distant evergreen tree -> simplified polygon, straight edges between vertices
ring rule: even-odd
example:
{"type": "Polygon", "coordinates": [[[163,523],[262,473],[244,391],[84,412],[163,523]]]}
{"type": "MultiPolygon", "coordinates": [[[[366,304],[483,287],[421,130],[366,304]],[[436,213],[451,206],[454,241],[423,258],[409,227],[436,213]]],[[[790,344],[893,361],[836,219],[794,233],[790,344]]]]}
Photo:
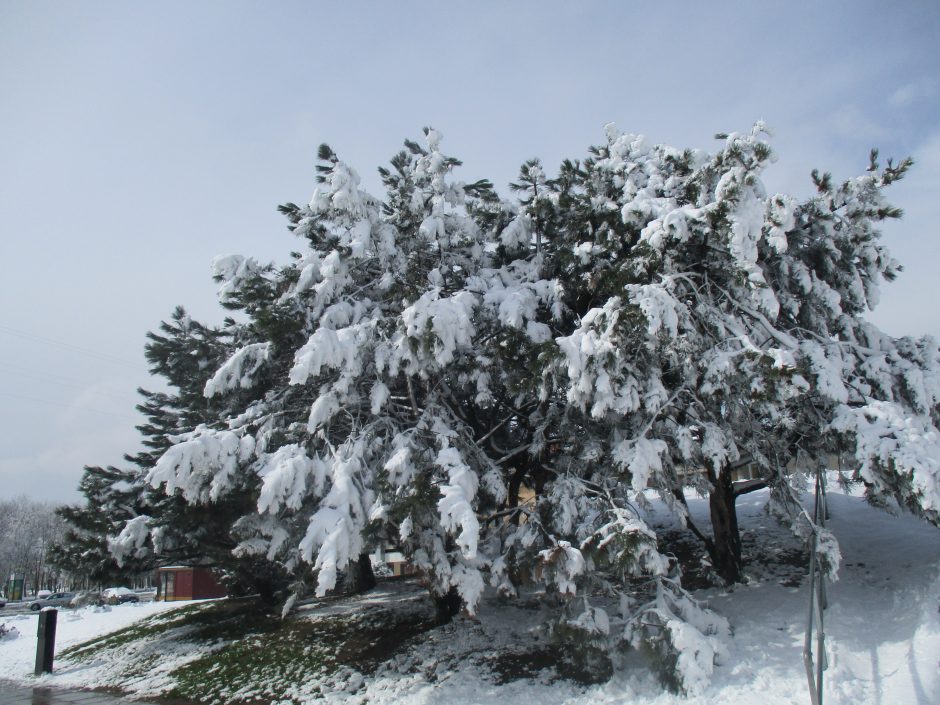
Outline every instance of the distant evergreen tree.
{"type": "Polygon", "coordinates": [[[66,523],[66,532],[51,550],[51,560],[56,566],[74,576],[83,577],[92,584],[104,587],[125,584],[128,578],[149,571],[154,566],[149,556],[131,560],[119,566],[107,545],[107,537],[116,535],[126,522],[140,514],[142,499],[139,487],[135,487],[136,472],[109,467],[86,466],[78,488],[85,498],[84,504],[59,507],[56,512],[66,523]]]}
{"type": "Polygon", "coordinates": [[[160,333],[149,333],[145,352],[153,374],[164,377],[172,393],[157,393],[139,390],[145,401],[137,407],[149,420],[140,427],[146,451],[127,458],[138,466],[136,482],[145,505],[135,526],[147,528],[146,532],[138,532],[130,545],[112,543],[111,547],[124,561],[124,556],[144,555],[162,563],[183,563],[212,567],[233,595],[258,593],[269,602],[287,585],[288,577],[277,565],[234,554],[238,542],[231,527],[256,501],[258,483],[249,476],[228,494],[226,503],[218,503],[210,513],[188,502],[181,492],[168,491],[151,483],[150,475],[159,460],[180,436],[209,425],[217,425],[223,408],[204,395],[205,384],[232,349],[232,340],[238,328],[229,318],[222,329],[209,328],[191,319],[182,308],[177,307],[170,322],[161,324],[160,333]]]}
{"type": "MultiPolygon", "coordinates": [[[[167,393],[137,389],[143,399],[137,408],[147,419],[138,427],[146,450],[124,457],[133,467],[125,468],[87,466],[78,487],[85,498],[84,504],[62,507],[57,513],[67,522],[68,530],[53,554],[57,564],[73,573],[80,573],[96,584],[118,584],[128,577],[153,569],[158,561],[150,544],[140,546],[117,562],[108,545],[110,539],[117,535],[127,522],[142,516],[167,515],[174,503],[171,499],[148,490],[144,476],[172,443],[171,437],[205,420],[207,407],[205,399],[193,387],[212,365],[212,360],[224,354],[218,334],[191,320],[183,308],[177,306],[169,323],[161,322],[160,333],[149,333],[145,353],[153,374],[163,378],[171,391],[167,393]]],[[[197,541],[182,541],[191,550],[178,553],[179,558],[205,557],[197,541]]],[[[186,503],[176,502],[175,514],[189,512],[186,503]]],[[[187,529],[182,527],[181,535],[185,537],[187,529]]]]}
{"type": "MultiPolygon", "coordinates": [[[[169,322],[162,322],[158,332],[149,332],[145,352],[152,374],[164,380],[169,391],[157,393],[138,388],[143,401],[136,407],[147,419],[138,427],[145,450],[125,458],[131,465],[129,469],[86,467],[79,488],[86,500],[82,505],[64,507],[58,512],[69,525],[63,540],[53,553],[57,564],[100,585],[115,584],[166,563],[183,563],[212,567],[234,594],[260,593],[273,601],[275,592],[285,587],[287,578],[270,564],[236,558],[232,552],[238,542],[231,536],[231,526],[244,510],[219,507],[209,514],[188,504],[182,497],[153,488],[147,478],[159,458],[173,445],[173,439],[217,418],[218,412],[202,393],[206,382],[228,352],[226,330],[212,329],[192,320],[182,307],[176,307],[169,322]],[[113,541],[126,526],[148,526],[147,534],[138,534],[133,542],[115,549],[113,541]]],[[[257,487],[243,490],[242,503],[252,507],[257,487]]]]}

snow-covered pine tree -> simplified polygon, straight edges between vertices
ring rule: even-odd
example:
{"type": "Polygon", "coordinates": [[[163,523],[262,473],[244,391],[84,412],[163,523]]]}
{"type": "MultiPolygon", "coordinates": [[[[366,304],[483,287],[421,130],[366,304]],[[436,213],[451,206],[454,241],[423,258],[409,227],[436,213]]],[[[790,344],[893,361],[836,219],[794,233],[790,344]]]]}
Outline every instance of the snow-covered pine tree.
{"type": "MultiPolygon", "coordinates": [[[[629,280],[622,264],[630,258],[636,239],[610,202],[620,193],[620,186],[608,179],[597,149],[583,162],[564,162],[557,179],[548,180],[537,161],[526,162],[513,188],[521,195],[518,206],[506,205],[513,217],[499,233],[495,253],[482,273],[487,285],[481,316],[495,322],[487,341],[496,353],[496,402],[516,411],[509,424],[519,441],[511,461],[511,489],[520,481],[536,492],[534,500],[514,512],[522,521],[498,525],[489,540],[498,544],[500,553],[491,570],[491,582],[508,595],[535,586],[570,598],[552,631],[559,639],[576,642],[574,651],[589,656],[581,665],[599,669],[621,650],[644,643],[661,657],[665,669],[683,689],[696,690],[710,673],[728,628],[723,619],[701,608],[678,584],[675,564],[659,554],[655,534],[637,510],[644,498],[623,473],[612,471],[609,438],[619,443],[631,420],[626,407],[584,406],[571,396],[565,340],[604,302],[609,289],[622,289],[629,280]],[[619,615],[601,607],[620,592],[619,615]],[[637,593],[638,581],[648,587],[637,593]],[[601,603],[588,599],[602,594],[601,603]]],[[[602,340],[591,339],[577,351],[611,357],[619,352],[602,340]]],[[[596,390],[604,392],[605,379],[599,375],[596,390]]]]}
{"type": "Polygon", "coordinates": [[[893,278],[898,267],[878,241],[877,222],[900,214],[884,202],[881,189],[903,175],[909,161],[880,170],[873,159],[868,173],[834,188],[829,177],[817,178],[819,195],[802,204],[784,194],[767,195],[759,175],[773,157],[764,126],[759,123],[749,135],[724,135],[725,147],[714,155],[653,145],[609,127],[607,146],[597,150],[592,175],[613,187],[614,197],[594,199],[592,209],[619,213],[633,247],[615,260],[594,234],[587,231],[578,250],[589,253],[596,272],[613,271],[615,277],[592,276],[587,283],[598,304],[582,315],[577,330],[557,340],[563,352],[569,402],[610,423],[606,436],[597,439],[603,464],[638,491],[649,484],[688,521],[683,488],[695,485],[710,495],[712,536],[688,524],[706,543],[716,571],[729,582],[742,579],[741,551],[734,508],[736,496],[768,484],[775,500],[799,525],[806,517],[794,509],[802,478],[841,453],[855,455],[852,477],[865,483],[872,501],[894,501],[937,523],[937,346],[933,340],[892,340],[866,321],[863,314],[876,303],[879,281],[893,278]],[[758,469],[760,482],[733,483],[732,470],[747,462],[758,469]]]}
{"type": "MultiPolygon", "coordinates": [[[[899,213],[882,201],[882,188],[902,176],[909,162],[880,170],[873,158],[869,173],[835,188],[828,177],[817,177],[818,195],[802,203],[786,195],[765,193],[760,176],[772,157],[765,127],[758,125],[747,135],[727,135],[717,154],[658,146],[608,126],[607,143],[548,179],[537,161],[525,163],[516,185],[519,202],[498,201],[487,182],[463,185],[450,177],[457,161],[439,152],[440,134],[427,129],[425,147],[411,141],[381,174],[387,194],[384,202],[360,190],[357,173],[322,147],[319,184],[307,206],[282,206],[303,248],[281,269],[238,256],[219,258],[213,266],[223,304],[244,311],[248,321],[230,325],[228,358],[207,375],[202,393],[218,412],[176,437],[146,476],[150,485],[194,508],[210,506],[227,521],[236,556],[258,560],[294,576],[299,596],[312,569],[318,595],[336,587],[337,576],[374,546],[396,541],[443,603],[456,596],[473,612],[487,582],[507,596],[532,587],[571,598],[556,631],[608,650],[644,643],[667,663],[685,691],[701,689],[721,653],[725,621],[700,608],[680,586],[675,563],[659,553],[656,534],[642,518],[652,488],[704,542],[717,572],[728,581],[742,579],[742,562],[733,501],[743,492],[769,484],[772,500],[803,531],[817,531],[798,510],[797,494],[804,477],[835,454],[855,455],[851,477],[865,483],[872,501],[899,504],[937,523],[937,406],[940,390],[935,342],[890,339],[863,319],[876,300],[878,284],[898,269],[878,241],[877,223],[899,213]],[[693,525],[684,500],[688,487],[710,495],[711,531],[693,525]],[[619,616],[588,602],[594,595],[621,593],[619,616]],[[758,481],[736,485],[732,472],[746,462],[758,469],[758,481]],[[523,485],[535,492],[531,501],[518,502],[523,485]],[[645,599],[633,589],[645,577],[645,599]]],[[[832,536],[821,537],[834,571],[838,556],[832,536]]]]}
{"type": "Polygon", "coordinates": [[[223,304],[244,310],[250,320],[231,329],[235,348],[205,385],[204,394],[223,405],[219,420],[178,438],[156,464],[147,481],[194,504],[225,505],[232,490],[255,483],[255,505],[233,523],[237,555],[264,557],[303,579],[308,564],[315,571],[318,595],[335,587],[338,573],[357,561],[372,542],[403,541],[416,564],[429,573],[433,591],[442,598],[455,589],[472,610],[483,584],[475,562],[478,526],[472,503],[488,491],[498,497],[503,490],[494,472],[482,490],[474,466],[492,470],[484,454],[475,451],[463,417],[462,390],[454,391],[440,373],[472,342],[475,296],[463,288],[482,253],[481,234],[470,211],[484,212],[491,197],[488,183],[452,184],[447,175],[459,162],[440,153],[437,132],[426,130],[427,148],[410,142],[382,175],[390,194],[386,204],[359,189],[359,177],[326,147],[321,148],[320,184],[307,207],[282,206],[304,247],[285,268],[262,267],[237,255],[217,259],[214,268],[223,304]]]}
{"type": "MultiPolygon", "coordinates": [[[[318,571],[318,590],[327,590],[368,538],[399,540],[417,566],[431,576],[432,589],[443,598],[454,590],[472,611],[484,584],[481,572],[500,560],[501,543],[492,545],[497,554],[481,557],[479,514],[492,515],[516,501],[521,481],[545,482],[537,457],[550,451],[528,414],[539,415],[538,385],[529,382],[530,345],[545,346],[552,333],[546,324],[526,319],[526,311],[541,301],[551,307],[558,284],[538,280],[538,266],[512,256],[511,231],[527,232],[525,222],[513,220],[511,207],[496,202],[487,183],[453,184],[445,176],[458,162],[439,153],[437,133],[427,131],[427,149],[409,141],[382,176],[389,194],[385,206],[357,189],[358,177],[326,148],[321,151],[321,184],[308,207],[284,206],[295,233],[309,241],[309,251],[296,254],[296,263],[278,272],[239,257],[222,258],[215,263],[224,303],[247,311],[252,322],[238,328],[234,353],[206,385],[206,396],[224,398],[225,436],[235,453],[255,445],[230,468],[211,451],[220,432],[204,428],[177,445],[159,463],[150,480],[188,495],[195,502],[224,503],[225,484],[241,473],[262,478],[256,512],[246,514],[235,526],[242,539],[238,553],[262,555],[302,575],[302,557],[318,571]],[[487,231],[502,232],[502,255],[488,257],[481,242],[487,231]],[[307,344],[293,336],[292,320],[306,328],[307,344]],[[528,393],[527,410],[520,412],[514,399],[528,393]],[[519,347],[511,367],[506,357],[519,347]],[[222,488],[214,499],[206,489],[222,488]]],[[[528,541],[528,559],[537,563],[539,554],[528,541]]],[[[503,527],[494,515],[488,528],[503,527]]]]}

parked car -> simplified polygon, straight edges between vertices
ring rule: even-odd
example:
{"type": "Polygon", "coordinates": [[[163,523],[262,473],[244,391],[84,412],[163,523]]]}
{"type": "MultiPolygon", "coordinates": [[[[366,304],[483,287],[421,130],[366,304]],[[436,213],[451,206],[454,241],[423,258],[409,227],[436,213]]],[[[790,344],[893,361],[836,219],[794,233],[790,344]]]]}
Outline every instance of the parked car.
{"type": "Polygon", "coordinates": [[[29,610],[38,611],[45,607],[54,607],[69,606],[75,596],[74,592],[50,593],[47,597],[34,600],[28,603],[29,610]]]}
{"type": "Polygon", "coordinates": [[[5,607],[6,603],[6,602],[1,596],[0,599],[0,608],[1,608],[5,607]]]}
{"type": "Polygon", "coordinates": [[[101,606],[105,604],[104,598],[100,592],[91,590],[93,591],[78,591],[68,606],[75,608],[79,608],[91,606],[101,606]]]}
{"type": "Polygon", "coordinates": [[[140,601],[138,595],[131,590],[125,587],[114,587],[105,589],[102,593],[102,598],[106,604],[113,604],[136,603],[140,601]]]}

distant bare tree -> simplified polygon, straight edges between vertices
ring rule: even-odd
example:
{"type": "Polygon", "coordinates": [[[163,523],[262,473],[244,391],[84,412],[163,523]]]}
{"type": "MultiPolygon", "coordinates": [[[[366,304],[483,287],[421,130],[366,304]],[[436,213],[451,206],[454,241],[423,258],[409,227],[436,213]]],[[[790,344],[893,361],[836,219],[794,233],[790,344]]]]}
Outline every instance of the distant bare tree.
{"type": "Polygon", "coordinates": [[[55,514],[55,505],[47,502],[34,501],[24,495],[8,500],[0,501],[0,577],[5,587],[12,575],[24,578],[24,590],[29,593],[42,589],[55,589],[63,587],[67,577],[60,569],[53,566],[48,560],[51,549],[64,533],[64,522],[55,514]]]}

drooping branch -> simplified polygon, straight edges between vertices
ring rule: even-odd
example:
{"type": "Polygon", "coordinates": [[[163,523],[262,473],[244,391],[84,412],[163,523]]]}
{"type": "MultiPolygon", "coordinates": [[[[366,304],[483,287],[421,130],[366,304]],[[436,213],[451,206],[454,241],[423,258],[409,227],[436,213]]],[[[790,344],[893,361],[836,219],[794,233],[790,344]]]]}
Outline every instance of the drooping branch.
{"type": "Polygon", "coordinates": [[[767,480],[758,478],[744,481],[732,482],[734,499],[740,496],[754,492],[766,488],[768,485],[767,480]]]}

